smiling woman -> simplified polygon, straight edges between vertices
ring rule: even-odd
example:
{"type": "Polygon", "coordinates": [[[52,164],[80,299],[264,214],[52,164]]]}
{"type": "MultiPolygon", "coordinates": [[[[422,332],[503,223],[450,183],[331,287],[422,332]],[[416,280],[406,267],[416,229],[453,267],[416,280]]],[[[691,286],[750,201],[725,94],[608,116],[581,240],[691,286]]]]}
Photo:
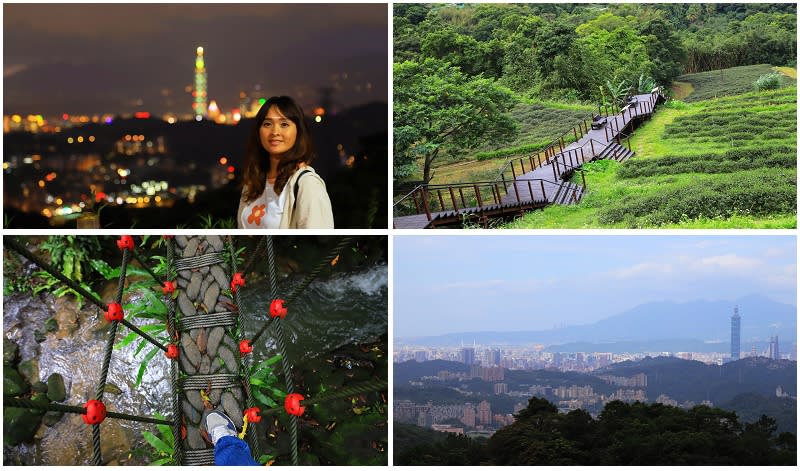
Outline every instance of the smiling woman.
{"type": "Polygon", "coordinates": [[[330,201],[324,182],[309,164],[315,159],[314,146],[306,126],[303,111],[289,96],[270,97],[263,105],[256,116],[255,124],[249,136],[242,193],[236,222],[240,228],[266,228],[270,229],[305,228],[322,229],[333,228],[333,218],[330,201]]]}

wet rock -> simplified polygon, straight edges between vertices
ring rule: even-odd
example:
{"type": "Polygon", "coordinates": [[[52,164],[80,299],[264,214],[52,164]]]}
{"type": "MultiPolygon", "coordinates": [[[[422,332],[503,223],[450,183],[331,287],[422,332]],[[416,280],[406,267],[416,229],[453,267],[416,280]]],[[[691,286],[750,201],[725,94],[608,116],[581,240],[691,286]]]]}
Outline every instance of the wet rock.
{"type": "Polygon", "coordinates": [[[183,291],[179,293],[177,300],[178,300],[178,306],[182,314],[188,316],[192,316],[196,315],[196,310],[193,304],[187,296],[183,291]]]}
{"type": "Polygon", "coordinates": [[[221,286],[228,286],[229,282],[226,276],[224,271],[220,265],[214,265],[210,267],[210,273],[213,277],[216,282],[221,286]]]}
{"type": "Polygon", "coordinates": [[[222,359],[224,363],[224,369],[229,372],[237,372],[237,358],[232,351],[225,347],[220,347],[218,350],[218,358],[222,359]]]}
{"type": "Polygon", "coordinates": [[[221,326],[212,328],[209,332],[208,339],[206,347],[207,354],[212,358],[216,356],[217,350],[224,336],[225,332],[225,328],[221,326]]]}
{"type": "Polygon", "coordinates": [[[53,426],[60,421],[64,414],[63,412],[55,411],[47,411],[42,418],[42,423],[49,427],[53,426]]]}
{"type": "Polygon", "coordinates": [[[186,398],[189,402],[196,410],[200,411],[204,411],[204,406],[202,398],[198,390],[186,390],[185,393],[186,398]]]}
{"type": "Polygon", "coordinates": [[[35,392],[46,393],[47,391],[47,385],[43,382],[41,381],[37,381],[32,384],[31,389],[35,392]]]}
{"type": "Polygon", "coordinates": [[[177,284],[178,288],[184,290],[188,285],[188,280],[185,278],[179,276],[177,280],[177,284]]]}
{"type": "Polygon", "coordinates": [[[243,425],[242,407],[234,397],[231,392],[224,392],[221,397],[221,406],[223,407],[224,411],[231,419],[240,430],[243,425]]]}
{"type": "Polygon", "coordinates": [[[16,396],[26,394],[29,390],[29,386],[25,381],[18,371],[8,366],[3,366],[3,392],[4,396],[16,396]]]}
{"type": "Polygon", "coordinates": [[[213,235],[211,236],[207,236],[206,241],[214,251],[219,252],[223,251],[224,247],[224,243],[221,237],[213,235]]]}
{"type": "Polygon", "coordinates": [[[182,408],[183,414],[187,422],[194,424],[199,423],[201,416],[200,412],[193,408],[189,401],[182,401],[182,408]]]}
{"type": "Polygon", "coordinates": [[[203,303],[206,308],[212,313],[217,303],[217,299],[220,293],[220,289],[218,284],[212,283],[205,292],[203,299],[203,303]]]}
{"type": "Polygon", "coordinates": [[[187,240],[186,246],[182,249],[182,257],[184,258],[193,257],[197,255],[197,251],[200,240],[197,237],[193,237],[187,240]]]}
{"type": "Polygon", "coordinates": [[[39,366],[38,359],[34,358],[26,361],[20,362],[18,369],[19,373],[24,377],[26,381],[30,383],[37,382],[39,379],[39,366]]]}
{"type": "Polygon", "coordinates": [[[118,460],[126,457],[132,451],[135,439],[133,431],[125,427],[124,421],[118,420],[107,420],[103,422],[101,436],[101,453],[104,460],[118,460]]]}
{"type": "Polygon", "coordinates": [[[4,445],[13,446],[24,442],[28,442],[32,440],[38,429],[40,424],[40,416],[28,409],[12,408],[5,408],[3,414],[3,441],[4,445]]]}
{"type": "Polygon", "coordinates": [[[186,289],[186,294],[188,298],[192,300],[197,299],[200,292],[200,290],[203,279],[202,275],[197,272],[192,273],[188,287],[186,289]]]}
{"type": "Polygon", "coordinates": [[[53,373],[48,377],[47,382],[47,396],[51,401],[58,402],[64,401],[66,398],[66,389],[64,383],[63,377],[57,373],[53,373]]]}
{"type": "Polygon", "coordinates": [[[185,336],[185,334],[182,338],[181,344],[183,351],[183,355],[181,356],[186,356],[187,358],[195,368],[199,367],[201,360],[201,354],[197,346],[190,336],[185,336]]]}
{"type": "Polygon", "coordinates": [[[206,267],[201,267],[199,270],[200,273],[204,276],[208,274],[210,270],[209,266],[204,266],[206,267]]]}
{"type": "Polygon", "coordinates": [[[182,270],[178,272],[179,280],[183,280],[187,282],[191,278],[192,272],[189,270],[182,270]]]}
{"type": "Polygon", "coordinates": [[[210,358],[206,355],[204,355],[201,360],[200,365],[197,371],[201,374],[210,374],[211,368],[211,362],[210,358]]]}
{"type": "Polygon", "coordinates": [[[19,358],[19,349],[16,343],[9,339],[4,337],[3,344],[3,365],[15,366],[19,358]]]}
{"type": "Polygon", "coordinates": [[[114,395],[118,395],[122,394],[122,389],[117,386],[113,384],[109,383],[107,383],[104,387],[104,393],[106,393],[114,395]]]}
{"type": "Polygon", "coordinates": [[[55,318],[49,318],[45,323],[45,328],[46,332],[50,333],[55,332],[57,331],[59,327],[57,322],[55,318]]]}
{"type": "Polygon", "coordinates": [[[189,449],[202,449],[206,448],[206,443],[201,436],[197,427],[186,425],[187,432],[187,436],[186,441],[188,444],[189,449]]]}
{"type": "Polygon", "coordinates": [[[230,390],[236,400],[241,404],[243,404],[243,394],[241,389],[239,388],[234,388],[230,390]]]}
{"type": "Polygon", "coordinates": [[[178,235],[176,235],[174,239],[179,249],[184,249],[186,246],[188,242],[188,236],[178,235]]]}
{"type": "Polygon", "coordinates": [[[57,322],[58,328],[57,337],[60,339],[70,338],[78,328],[78,323],[80,316],[75,302],[71,297],[63,296],[58,298],[54,302],[54,306],[56,311],[53,318],[57,322]]]}

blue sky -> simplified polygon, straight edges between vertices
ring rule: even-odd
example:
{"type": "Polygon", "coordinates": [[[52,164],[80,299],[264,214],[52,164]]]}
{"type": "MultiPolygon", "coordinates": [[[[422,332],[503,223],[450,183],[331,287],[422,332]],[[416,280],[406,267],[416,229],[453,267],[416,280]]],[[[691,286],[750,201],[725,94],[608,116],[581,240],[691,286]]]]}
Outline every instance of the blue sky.
{"type": "Polygon", "coordinates": [[[540,330],[563,325],[586,324],[617,314],[643,303],[655,301],[732,300],[750,294],[761,294],[776,301],[794,305],[797,297],[796,241],[794,236],[725,236],[641,235],[579,236],[437,235],[433,236],[395,236],[394,241],[394,337],[402,337],[476,331],[540,330]]]}

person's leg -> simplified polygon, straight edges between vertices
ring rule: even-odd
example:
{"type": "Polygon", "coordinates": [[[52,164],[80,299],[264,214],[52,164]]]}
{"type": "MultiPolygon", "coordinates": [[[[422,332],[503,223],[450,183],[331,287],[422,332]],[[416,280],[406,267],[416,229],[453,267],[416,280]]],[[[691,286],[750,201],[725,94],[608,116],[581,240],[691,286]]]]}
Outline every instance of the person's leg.
{"type": "Polygon", "coordinates": [[[215,465],[223,466],[250,465],[260,465],[252,458],[250,449],[246,442],[238,438],[235,426],[228,416],[219,411],[213,410],[206,410],[201,419],[201,428],[206,434],[214,447],[215,461],[215,465]]]}
{"type": "Polygon", "coordinates": [[[222,466],[257,466],[260,464],[254,460],[251,455],[251,451],[248,445],[244,440],[240,439],[236,436],[222,436],[216,443],[214,448],[215,458],[215,465],[222,466]]]}

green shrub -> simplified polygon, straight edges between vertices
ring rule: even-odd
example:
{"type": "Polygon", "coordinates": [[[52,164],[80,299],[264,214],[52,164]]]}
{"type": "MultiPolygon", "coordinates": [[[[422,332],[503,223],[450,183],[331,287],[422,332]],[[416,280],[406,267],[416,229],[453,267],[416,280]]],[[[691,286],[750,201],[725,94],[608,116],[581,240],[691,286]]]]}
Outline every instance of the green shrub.
{"type": "Polygon", "coordinates": [[[778,73],[770,73],[761,76],[753,83],[755,90],[759,91],[768,90],[774,90],[780,88],[782,85],[782,75],[778,73]]]}

